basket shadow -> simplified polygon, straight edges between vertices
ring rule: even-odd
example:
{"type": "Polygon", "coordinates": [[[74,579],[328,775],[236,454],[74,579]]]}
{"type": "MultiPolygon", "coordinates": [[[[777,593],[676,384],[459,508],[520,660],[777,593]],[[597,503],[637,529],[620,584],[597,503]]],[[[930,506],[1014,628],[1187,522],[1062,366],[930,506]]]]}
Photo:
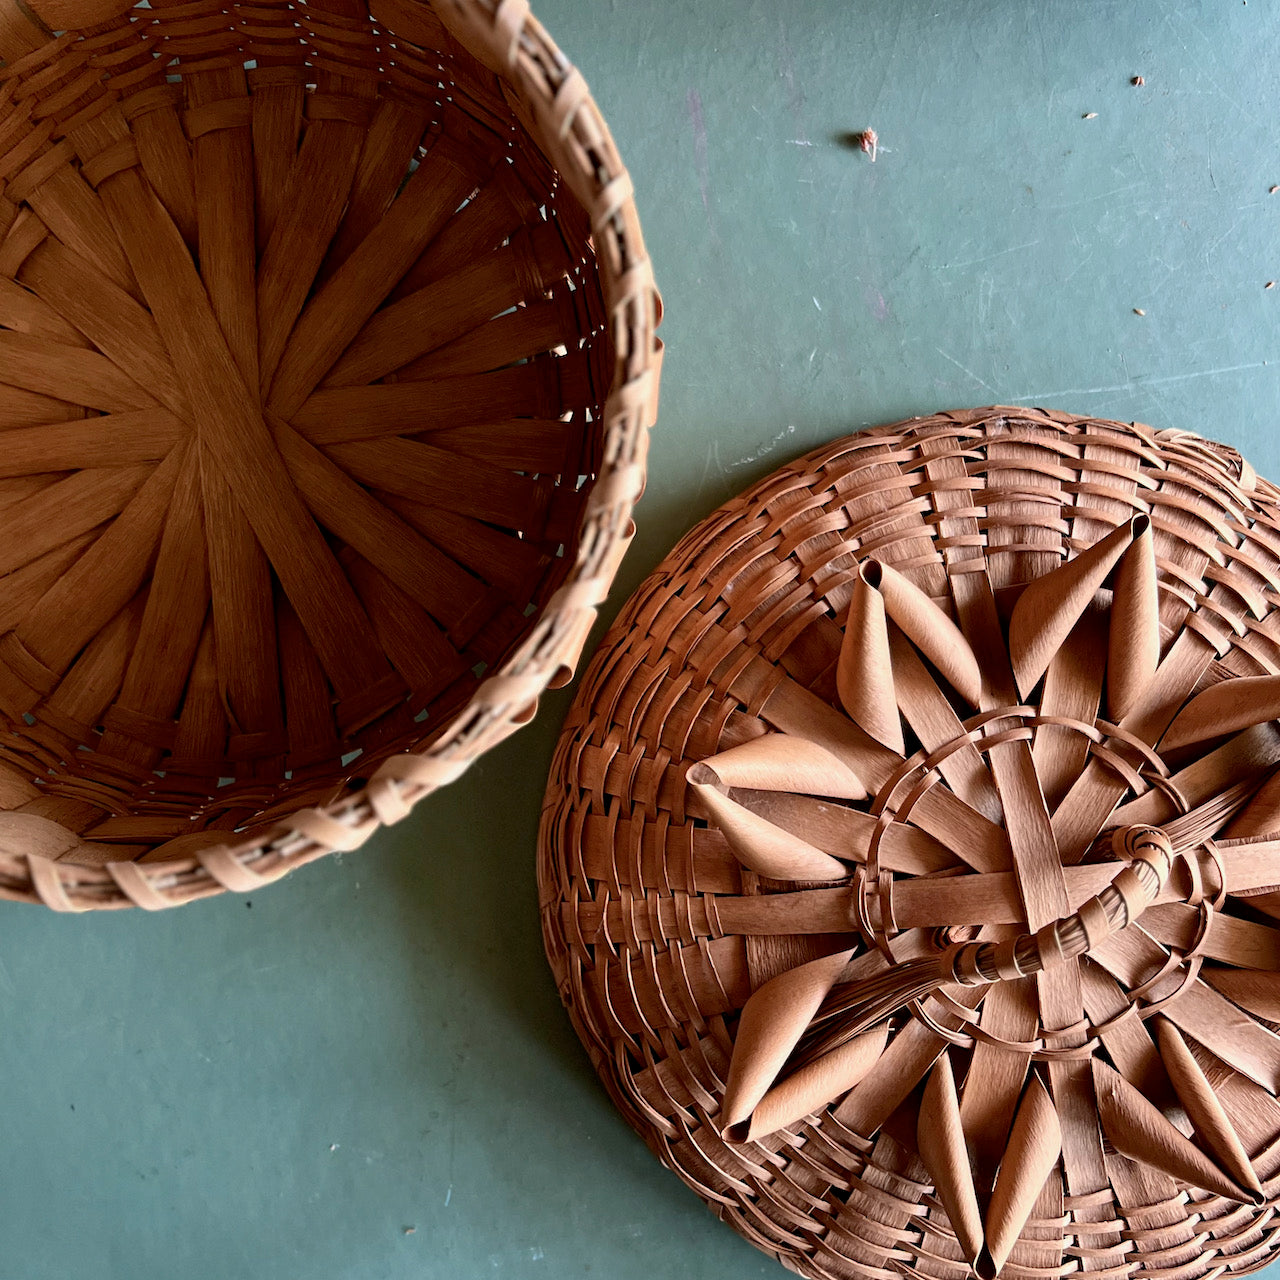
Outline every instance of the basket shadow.
{"type": "MultiPolygon", "coordinates": [[[[537,828],[547,770],[570,695],[547,694],[537,721],[478,760],[462,778],[423,802],[403,824],[382,834],[378,856],[393,885],[397,916],[411,970],[409,984],[428,1035],[437,1035],[442,1006],[440,982],[464,994],[469,1016],[507,1044],[505,1058],[511,1070],[535,1056],[549,1068],[595,1084],[594,1072],[566,1017],[543,949],[536,879],[537,828]]],[[[501,1060],[485,1065],[499,1078],[507,1073],[501,1060]]]]}
{"type": "MultiPolygon", "coordinates": [[[[424,801],[410,818],[382,838],[382,872],[394,906],[386,927],[401,930],[403,1005],[417,1008],[420,1070],[407,1110],[466,1134],[467,1159],[459,1155],[459,1178],[475,1165],[485,1169],[486,1196],[498,1202],[527,1200],[531,1161],[549,1177],[538,1198],[539,1213],[561,1214],[564,1256],[578,1257],[585,1246],[622,1258],[641,1246],[654,1258],[655,1273],[762,1275],[774,1266],[737,1236],[712,1222],[705,1206],[660,1161],[615,1106],[561,1004],[543,947],[536,880],[537,827],[551,754],[573,690],[547,695],[536,723],[490,752],[445,791],[424,801]],[[436,1121],[436,1108],[457,1110],[436,1121]]],[[[493,1232],[483,1232],[467,1245],[468,1257],[486,1250],[495,1268],[525,1230],[519,1216],[493,1232]]],[[[433,1176],[453,1189],[453,1154],[433,1142],[448,1165],[433,1176]]]]}

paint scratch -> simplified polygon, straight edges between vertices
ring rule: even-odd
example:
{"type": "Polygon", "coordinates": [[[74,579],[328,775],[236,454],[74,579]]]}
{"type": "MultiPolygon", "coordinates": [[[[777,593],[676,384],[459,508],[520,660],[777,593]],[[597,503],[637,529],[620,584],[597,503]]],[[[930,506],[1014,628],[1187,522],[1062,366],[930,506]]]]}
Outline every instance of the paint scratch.
{"type": "Polygon", "coordinates": [[[704,464],[694,498],[695,503],[700,499],[707,486],[713,466],[719,477],[723,478],[726,473],[720,458],[718,441],[713,439],[708,447],[704,464]]]}
{"type": "Polygon", "coordinates": [[[687,108],[693,132],[695,169],[697,174],[702,202],[709,222],[711,217],[708,139],[701,98],[697,88],[689,88],[687,95],[687,108]]]}
{"type": "Polygon", "coordinates": [[[793,424],[776,433],[767,443],[762,445],[754,452],[736,462],[730,464],[730,470],[737,469],[755,462],[773,452],[783,440],[795,433],[796,428],[793,424]]]}
{"type": "Polygon", "coordinates": [[[1084,205],[1104,200],[1108,200],[1147,185],[1140,182],[1134,182],[1081,198],[1057,204],[1050,204],[1042,206],[1047,211],[1058,212],[1078,208],[1084,205]]]}
{"type": "Polygon", "coordinates": [[[794,58],[787,34],[785,22],[779,19],[780,74],[786,88],[787,100],[787,108],[793,120],[798,137],[793,141],[793,145],[811,146],[802,118],[802,110],[806,100],[804,93],[798,87],[795,75],[794,58]]]}
{"type": "Polygon", "coordinates": [[[1084,388],[1065,388],[1016,397],[1009,402],[1018,404],[1050,401],[1059,397],[1127,392],[1145,387],[1152,388],[1210,377],[1255,370],[1271,366],[1269,360],[1247,363],[1154,378],[1137,378],[1125,383],[1084,388]]]}
{"type": "Polygon", "coordinates": [[[977,257],[957,262],[950,262],[931,266],[930,270],[951,270],[969,267],[983,263],[1008,255],[1037,247],[1042,241],[1036,241],[1015,245],[977,257]]]}
{"type": "Polygon", "coordinates": [[[973,371],[942,349],[935,346],[936,352],[993,395],[997,394],[993,387],[973,371]]]}

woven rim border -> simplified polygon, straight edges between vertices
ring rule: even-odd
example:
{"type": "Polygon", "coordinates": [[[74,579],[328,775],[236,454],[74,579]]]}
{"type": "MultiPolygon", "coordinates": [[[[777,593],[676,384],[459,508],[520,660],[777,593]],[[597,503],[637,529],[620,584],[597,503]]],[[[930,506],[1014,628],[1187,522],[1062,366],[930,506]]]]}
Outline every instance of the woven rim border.
{"type": "MultiPolygon", "coordinates": [[[[413,11],[430,9],[468,53],[500,77],[509,105],[590,217],[614,355],[614,378],[604,407],[602,465],[585,505],[572,567],[523,642],[478,689],[465,711],[427,749],[388,757],[358,791],[349,792],[326,807],[298,810],[265,834],[200,850],[189,857],[148,864],[125,862],[86,865],[60,860],[74,855],[79,836],[40,819],[46,857],[15,851],[0,830],[0,899],[40,903],[63,913],[136,906],[157,911],[221,893],[257,891],[308,862],[362,846],[382,825],[402,820],[419,800],[462,775],[473,760],[533,719],[542,692],[571,680],[588,634],[634,531],[632,511],[644,488],[648,433],[655,421],[663,345],[655,334],[662,312],[634,203],[632,182],[583,76],[562,53],[522,0],[371,0],[371,16],[411,41],[413,11]]],[[[127,14],[134,0],[2,0],[0,25],[36,30],[35,18],[52,41],[55,31],[87,29],[127,14]]],[[[34,833],[24,830],[20,836],[29,847],[34,833]]]]}

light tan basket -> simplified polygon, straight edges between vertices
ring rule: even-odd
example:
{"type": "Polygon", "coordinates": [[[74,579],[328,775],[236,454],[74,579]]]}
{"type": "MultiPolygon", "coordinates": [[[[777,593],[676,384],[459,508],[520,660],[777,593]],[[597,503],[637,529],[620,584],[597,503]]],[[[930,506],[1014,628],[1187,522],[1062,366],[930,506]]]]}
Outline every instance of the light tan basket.
{"type": "Polygon", "coordinates": [[[0,895],[73,911],[126,905],[163,908],[221,891],[254,889],[331,850],[354,848],[530,718],[543,689],[567,679],[629,539],[658,392],[658,304],[626,173],[584,82],[518,0],[267,0],[134,5],[102,0],[0,0],[0,750],[0,895]]]}
{"type": "Polygon", "coordinates": [[[1185,433],[1029,410],[987,409],[914,420],[837,441],[779,470],[692,530],[630,601],[586,673],[555,757],[541,831],[539,866],[545,941],[566,1005],[613,1099],[662,1160],[743,1235],[803,1276],[865,1280],[894,1277],[1199,1277],[1248,1272],[1272,1259],[1280,1235],[1280,527],[1280,493],[1229,449],[1185,433]]]}

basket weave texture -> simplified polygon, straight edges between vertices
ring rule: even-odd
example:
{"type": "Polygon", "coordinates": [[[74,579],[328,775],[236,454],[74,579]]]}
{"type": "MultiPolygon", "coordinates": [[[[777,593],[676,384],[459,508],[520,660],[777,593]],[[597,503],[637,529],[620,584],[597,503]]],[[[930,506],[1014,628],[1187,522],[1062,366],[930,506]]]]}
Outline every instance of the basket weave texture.
{"type": "Polygon", "coordinates": [[[826,1278],[1123,1276],[1196,1277],[1251,1271],[1269,1261],[1280,1243],[1280,679],[1280,495],[1231,449],[1183,432],[997,407],[917,419],[839,440],[777,471],[693,529],[628,603],[585,675],[555,756],[541,827],[539,872],[545,941],[565,1004],[612,1098],[658,1156],[739,1232],[801,1275],[826,1278]]]}
{"type": "Polygon", "coordinates": [[[568,678],[630,536],[657,399],[659,307],[626,172],[584,82],[519,0],[332,0],[126,4],[116,0],[0,0],[0,732],[0,895],[69,910],[138,905],[155,910],[228,889],[252,890],[331,850],[355,848],[532,716],[541,691],[568,678]]]}

